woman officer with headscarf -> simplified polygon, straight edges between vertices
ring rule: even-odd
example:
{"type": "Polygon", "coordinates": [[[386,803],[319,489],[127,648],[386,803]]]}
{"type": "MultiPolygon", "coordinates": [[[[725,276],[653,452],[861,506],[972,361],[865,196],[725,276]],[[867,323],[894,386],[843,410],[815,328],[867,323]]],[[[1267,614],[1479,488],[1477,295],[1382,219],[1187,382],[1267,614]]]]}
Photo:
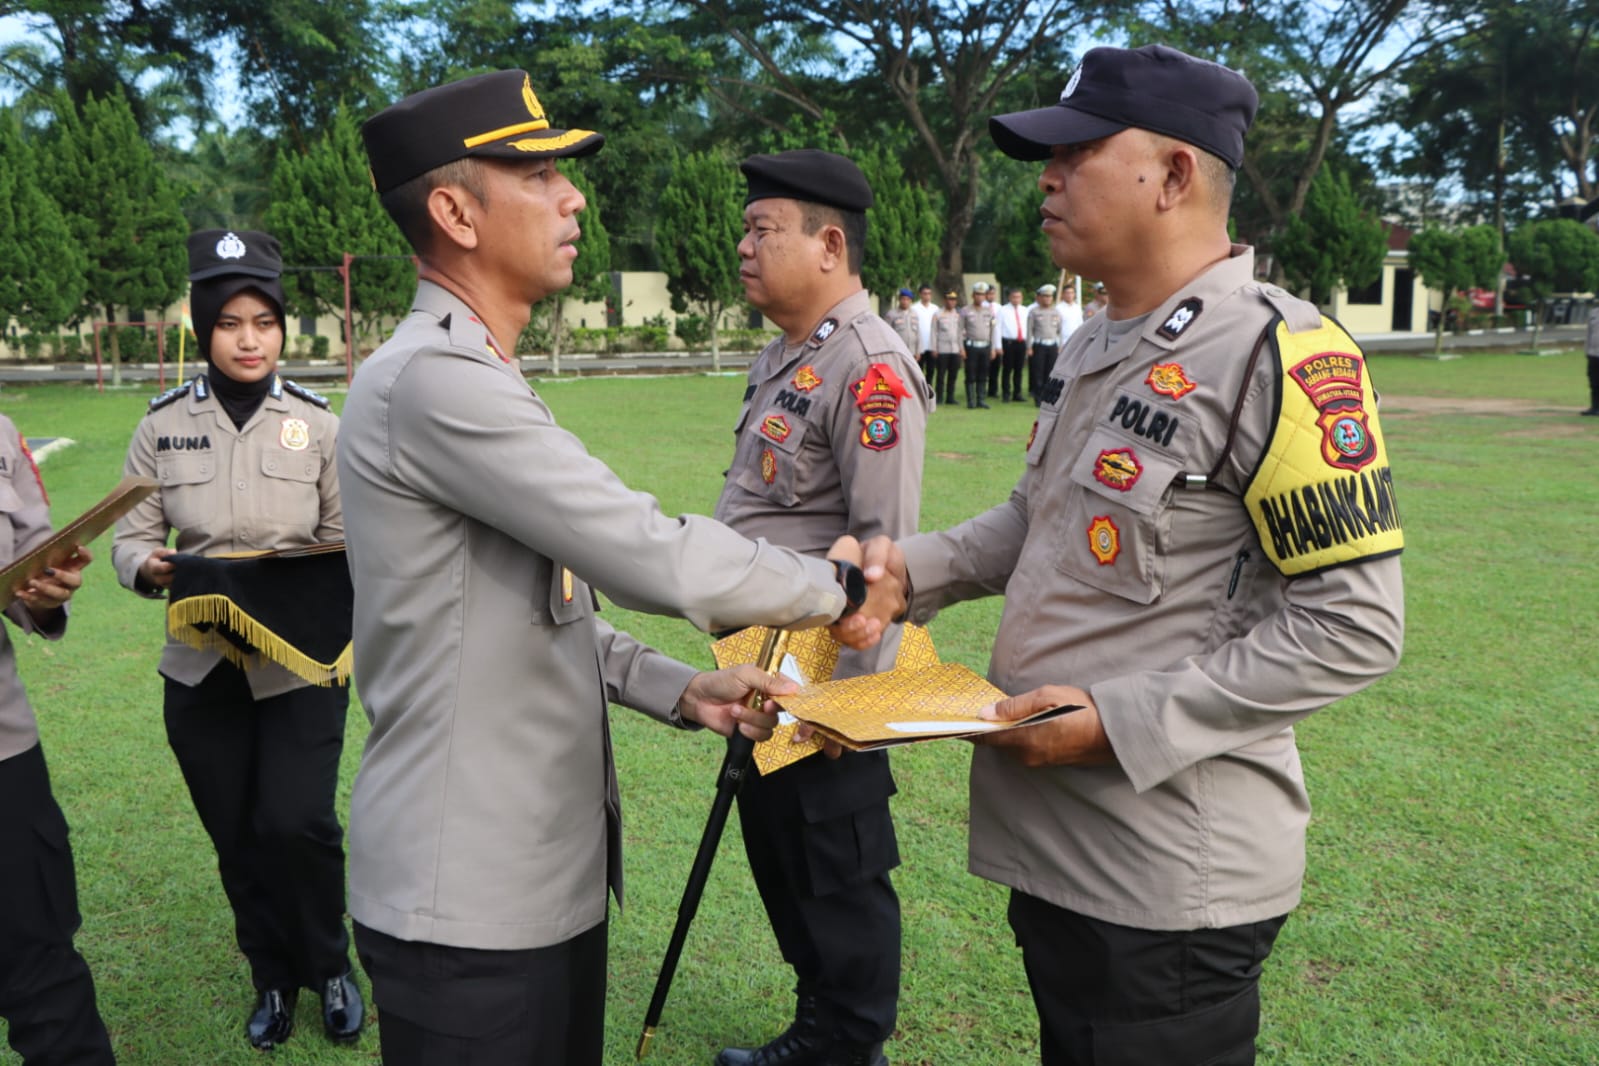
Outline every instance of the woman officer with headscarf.
{"type": "MultiPolygon", "coordinates": [[[[237,941],[250,966],[257,997],[246,1027],[250,1044],[267,1050],[290,1036],[299,988],[319,992],[327,1036],[342,1043],[358,1037],[364,1006],[350,973],[345,910],[343,834],[333,808],[348,699],[347,686],[315,686],[270,661],[244,670],[215,650],[200,650],[169,638],[161,656],[166,732],[201,820],[215,846],[223,886],[234,912],[237,941]]],[[[338,421],[325,399],[278,376],[277,367],[286,337],[279,243],[266,233],[206,230],[188,238],[192,316],[206,371],[153,400],[130,445],[124,471],[158,479],[162,486],[118,524],[112,559],[120,582],[142,595],[158,599],[173,580],[169,532],[176,530],[176,552],[198,555],[291,548],[343,538],[335,462],[338,421]]]]}

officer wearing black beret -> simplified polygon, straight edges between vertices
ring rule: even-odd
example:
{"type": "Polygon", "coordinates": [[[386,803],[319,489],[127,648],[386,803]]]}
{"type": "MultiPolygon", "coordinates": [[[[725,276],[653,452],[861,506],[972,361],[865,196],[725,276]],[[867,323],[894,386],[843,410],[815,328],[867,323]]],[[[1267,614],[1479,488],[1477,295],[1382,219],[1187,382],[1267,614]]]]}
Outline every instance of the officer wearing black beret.
{"type": "Polygon", "coordinates": [[[1392,484],[1368,363],[1352,339],[1314,306],[1255,278],[1254,249],[1229,241],[1227,216],[1257,93],[1242,74],[1164,46],[1090,49],[1055,105],[989,119],[996,145],[1014,157],[1040,161],[1041,225],[1057,266],[1104,282],[1108,307],[1071,334],[1048,373],[1021,477],[1006,501],[948,530],[867,545],[867,567],[915,584],[914,622],[949,604],[1004,589],[989,678],[1011,696],[993,709],[999,721],[1062,705],[1080,708],[1042,725],[982,737],[972,760],[969,869],[1010,889],[1008,915],[1039,1016],[1044,1065],[1244,1066],[1255,1061],[1261,971],[1303,885],[1309,802],[1293,732],[1297,721],[1378,679],[1396,664],[1403,639],[1400,513],[1331,538],[1293,538],[1276,519],[1339,484],[1392,484]]]}
{"type": "MultiPolygon", "coordinates": [[[[931,393],[903,336],[876,314],[860,279],[871,190],[857,165],[843,156],[810,149],[749,157],[741,166],[749,184],[738,261],[747,299],[784,331],[759,354],[750,370],[732,458],[714,516],[739,532],[814,555],[821,554],[842,534],[902,536],[915,532],[920,506],[926,422],[931,393]]],[[[737,794],[746,855],[783,957],[795,973],[796,1011],[788,1030],[759,1046],[725,1048],[715,1066],[797,1066],[826,1063],[878,1066],[895,1024],[900,971],[900,909],[889,873],[900,861],[888,802],[895,789],[886,752],[847,753],[837,760],[809,757],[768,775],[750,775],[737,794]]],[[[833,678],[853,677],[891,669],[900,643],[897,625],[871,651],[841,653],[833,678]]]]}
{"type": "Polygon", "coordinates": [[[596,615],[596,588],[620,601],[687,618],[703,628],[824,625],[851,608],[833,565],[766,543],[755,543],[702,516],[665,516],[654,497],[631,490],[563,428],[523,378],[512,349],[537,301],[570,285],[586,200],[556,163],[600,148],[599,133],[554,126],[522,71],[499,71],[421,92],[370,118],[362,131],[380,199],[419,255],[419,282],[411,313],[353,377],[338,454],[354,600],[354,668],[372,728],[351,797],[349,882],[358,953],[371,979],[386,1066],[599,1066],[603,1051],[609,889],[621,899],[620,802],[606,720],[608,699],[670,723],[765,739],[777,720],[742,701],[783,685],[751,665],[703,674],[615,631],[596,615]]]}

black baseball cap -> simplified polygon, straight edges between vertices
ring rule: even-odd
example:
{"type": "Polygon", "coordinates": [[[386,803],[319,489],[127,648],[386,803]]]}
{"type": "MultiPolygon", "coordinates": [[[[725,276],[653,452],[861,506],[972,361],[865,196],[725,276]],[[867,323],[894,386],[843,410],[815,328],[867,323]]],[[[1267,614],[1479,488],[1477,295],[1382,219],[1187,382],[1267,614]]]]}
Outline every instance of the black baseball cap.
{"type": "Polygon", "coordinates": [[[851,212],[863,212],[872,206],[874,199],[869,183],[857,165],[845,156],[814,149],[798,149],[775,154],[750,156],[739,165],[749,185],[745,205],[764,198],[784,198],[827,205],[851,212]]]}
{"type": "Polygon", "coordinates": [[[1255,88],[1242,74],[1216,63],[1198,59],[1169,46],[1156,44],[1133,49],[1100,47],[1089,50],[1054,106],[991,117],[988,130],[1000,150],[1013,158],[1032,161],[1048,159],[1054,146],[1075,144],[1106,137],[1133,126],[1185,141],[1238,168],[1243,160],[1243,139],[1260,103],[1255,88]]]}
{"type": "Polygon", "coordinates": [[[603,145],[604,136],[589,130],[553,128],[524,71],[508,70],[474,76],[410,95],[370,118],[361,128],[376,191],[380,194],[436,168],[468,156],[513,159],[568,157],[590,155],[603,145]]]}

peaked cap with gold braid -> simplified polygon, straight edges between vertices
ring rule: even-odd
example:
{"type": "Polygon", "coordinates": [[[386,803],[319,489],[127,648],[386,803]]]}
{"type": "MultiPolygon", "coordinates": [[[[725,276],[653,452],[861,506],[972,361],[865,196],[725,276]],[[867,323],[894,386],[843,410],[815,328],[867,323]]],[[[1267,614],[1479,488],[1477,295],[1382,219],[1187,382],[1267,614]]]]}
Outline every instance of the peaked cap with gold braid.
{"type": "Polygon", "coordinates": [[[377,193],[381,194],[438,167],[468,156],[514,159],[584,156],[599,150],[605,138],[594,131],[554,129],[531,86],[529,74],[517,69],[478,75],[413,94],[383,110],[363,124],[362,133],[377,193]]]}

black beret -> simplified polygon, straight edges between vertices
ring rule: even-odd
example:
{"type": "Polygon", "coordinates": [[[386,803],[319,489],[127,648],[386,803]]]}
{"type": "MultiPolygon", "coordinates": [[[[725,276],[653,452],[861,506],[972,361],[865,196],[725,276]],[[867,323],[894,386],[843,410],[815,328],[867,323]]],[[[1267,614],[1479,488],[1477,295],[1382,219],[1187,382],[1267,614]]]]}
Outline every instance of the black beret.
{"type": "Polygon", "coordinates": [[[774,154],[750,156],[739,165],[748,182],[747,204],[764,198],[782,198],[819,203],[852,212],[864,212],[873,205],[873,193],[864,175],[855,163],[841,155],[813,149],[799,149],[774,154]]]}
{"type": "Polygon", "coordinates": [[[583,156],[597,151],[605,139],[594,131],[553,129],[524,72],[512,69],[475,76],[410,95],[369,119],[361,128],[376,190],[380,194],[436,168],[468,156],[520,159],[583,156]]]}
{"type": "Polygon", "coordinates": [[[191,233],[187,240],[190,281],[200,281],[223,275],[238,275],[266,279],[277,279],[283,270],[279,242],[269,234],[257,231],[239,231],[208,229],[191,233]]]}
{"type": "Polygon", "coordinates": [[[1243,160],[1243,139],[1258,108],[1258,95],[1249,81],[1237,72],[1164,45],[1149,45],[1135,49],[1100,47],[1089,50],[1055,105],[990,118],[988,129],[1003,153],[1021,160],[1048,160],[1053,147],[1100,139],[1132,126],[1179,139],[1219,157],[1236,170],[1243,160]]]}

